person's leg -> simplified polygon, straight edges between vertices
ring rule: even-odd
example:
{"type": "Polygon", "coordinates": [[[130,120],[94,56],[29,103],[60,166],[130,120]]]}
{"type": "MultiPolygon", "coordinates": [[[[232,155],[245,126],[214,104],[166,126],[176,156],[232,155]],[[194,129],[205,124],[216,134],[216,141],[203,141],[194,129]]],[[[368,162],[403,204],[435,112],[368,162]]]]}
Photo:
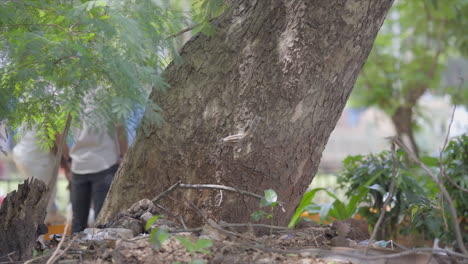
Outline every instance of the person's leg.
{"type": "Polygon", "coordinates": [[[97,174],[92,180],[92,190],[93,202],[95,215],[96,219],[101,209],[112,182],[113,177],[118,167],[114,166],[112,168],[97,174]]]}
{"type": "Polygon", "coordinates": [[[72,233],[74,233],[82,231],[86,228],[91,199],[91,185],[88,175],[79,175],[73,174],[72,178],[71,191],[71,199],[73,216],[72,221],[72,233]]]}

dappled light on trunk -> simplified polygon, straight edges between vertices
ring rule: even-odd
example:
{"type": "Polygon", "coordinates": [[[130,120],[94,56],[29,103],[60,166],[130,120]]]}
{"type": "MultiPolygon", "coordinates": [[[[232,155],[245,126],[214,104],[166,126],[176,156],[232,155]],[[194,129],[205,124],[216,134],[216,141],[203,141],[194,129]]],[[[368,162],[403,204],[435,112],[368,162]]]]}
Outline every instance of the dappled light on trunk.
{"type": "MultiPolygon", "coordinates": [[[[114,181],[98,222],[104,223],[110,220],[116,213],[143,198],[151,199],[178,181],[187,184],[201,183],[227,185],[261,195],[270,188],[278,192],[278,200],[285,201],[285,212],[275,208],[273,223],[286,225],[302,195],[311,181],[320,161],[321,154],[347,100],[359,72],[369,53],[376,35],[392,2],[388,0],[341,2],[279,1],[240,1],[213,22],[217,28],[212,36],[196,35],[182,48],[181,59],[171,63],[164,75],[171,87],[166,93],[155,91],[150,96],[163,110],[164,123],[160,126],[143,125],[138,132],[137,137],[114,181]]],[[[183,216],[188,225],[196,225],[202,220],[186,202],[191,201],[209,217],[232,222],[246,222],[259,205],[259,200],[217,190],[179,190],[173,194],[174,199],[165,199],[161,202],[175,214],[183,216]]]]}

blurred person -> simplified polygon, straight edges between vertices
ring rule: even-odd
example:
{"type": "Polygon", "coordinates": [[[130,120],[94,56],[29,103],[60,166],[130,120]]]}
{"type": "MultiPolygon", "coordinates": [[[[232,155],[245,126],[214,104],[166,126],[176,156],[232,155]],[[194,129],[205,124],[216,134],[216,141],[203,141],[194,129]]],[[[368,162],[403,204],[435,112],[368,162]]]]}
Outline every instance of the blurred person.
{"type": "Polygon", "coordinates": [[[91,203],[92,201],[95,217],[99,214],[115,174],[121,161],[127,150],[128,146],[126,132],[124,126],[116,125],[114,129],[110,129],[106,126],[99,125],[95,125],[96,123],[103,124],[98,122],[93,123],[85,117],[81,123],[81,128],[72,128],[74,143],[69,152],[71,163],[72,181],[71,186],[72,222],[72,233],[83,231],[87,226],[91,203]]]}
{"type": "MultiPolygon", "coordinates": [[[[13,159],[19,171],[27,178],[33,177],[43,181],[47,186],[52,178],[54,164],[56,156],[58,142],[60,138],[59,134],[56,135],[53,148],[48,151],[39,145],[39,139],[36,126],[26,130],[23,125],[20,129],[20,136],[19,140],[12,150],[13,159]]],[[[53,191],[47,207],[47,212],[45,220],[45,224],[50,225],[63,224],[65,221],[65,217],[58,212],[58,207],[56,203],[56,186],[53,191]]],[[[62,158],[61,167],[64,169],[67,179],[70,180],[71,176],[70,168],[62,158]]]]}

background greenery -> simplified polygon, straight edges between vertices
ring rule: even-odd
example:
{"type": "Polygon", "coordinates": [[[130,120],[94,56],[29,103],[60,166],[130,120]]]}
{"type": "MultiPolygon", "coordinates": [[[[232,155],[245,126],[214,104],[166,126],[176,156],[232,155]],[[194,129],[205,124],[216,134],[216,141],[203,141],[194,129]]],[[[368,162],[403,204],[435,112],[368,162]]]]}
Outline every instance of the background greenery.
{"type": "MultiPolygon", "coordinates": [[[[451,246],[455,244],[453,229],[448,211],[446,202],[442,197],[435,183],[419,166],[407,161],[404,151],[397,151],[398,163],[393,165],[392,153],[386,151],[376,154],[351,156],[344,160],[344,169],[338,176],[338,186],[334,188],[314,188],[305,194],[290,224],[291,227],[299,221],[298,215],[307,210],[310,214],[319,213],[321,222],[326,219],[331,222],[335,219],[343,220],[354,217],[358,214],[363,218],[373,227],[376,223],[388,193],[392,177],[393,166],[397,167],[397,175],[392,199],[386,211],[384,221],[378,232],[377,239],[394,240],[398,239],[399,235],[415,235],[425,240],[437,238],[451,246]],[[331,197],[331,201],[324,203],[314,201],[314,196],[318,191],[323,191],[331,197]],[[346,199],[340,199],[334,194],[342,192],[346,194],[346,199]]],[[[426,156],[421,158],[424,164],[436,172],[454,201],[465,241],[468,240],[468,197],[463,189],[468,189],[468,133],[451,140],[443,153],[442,158],[426,156]]]]}
{"type": "Polygon", "coordinates": [[[38,125],[43,145],[50,147],[56,131],[62,131],[68,114],[72,115],[76,127],[79,118],[85,115],[84,109],[91,108],[99,120],[110,124],[129,119],[136,106],[148,107],[143,122],[151,124],[161,122],[160,109],[155,103],[147,100],[149,92],[153,89],[163,91],[169,88],[160,75],[171,60],[177,57],[177,33],[187,27],[193,27],[195,31],[206,31],[210,29],[208,21],[225,7],[222,0],[197,0],[189,1],[189,11],[185,11],[184,4],[188,1],[119,0],[44,1],[24,0],[6,0],[0,2],[0,54],[2,54],[2,64],[0,68],[0,120],[5,121],[14,128],[24,123],[38,125]]]}
{"type": "Polygon", "coordinates": [[[391,118],[399,136],[402,137],[404,133],[408,135],[414,150],[418,151],[419,147],[413,133],[422,127],[417,118],[424,116],[424,110],[419,107],[418,102],[425,93],[429,92],[433,94],[450,96],[454,103],[468,106],[468,81],[459,79],[464,74],[454,74],[459,77],[441,80],[441,76],[448,67],[449,59],[468,56],[468,35],[466,31],[468,27],[468,2],[463,0],[450,0],[446,1],[430,0],[401,1],[396,0],[377,37],[373,48],[360,74],[349,101],[349,106],[374,106],[384,111],[391,118]]]}

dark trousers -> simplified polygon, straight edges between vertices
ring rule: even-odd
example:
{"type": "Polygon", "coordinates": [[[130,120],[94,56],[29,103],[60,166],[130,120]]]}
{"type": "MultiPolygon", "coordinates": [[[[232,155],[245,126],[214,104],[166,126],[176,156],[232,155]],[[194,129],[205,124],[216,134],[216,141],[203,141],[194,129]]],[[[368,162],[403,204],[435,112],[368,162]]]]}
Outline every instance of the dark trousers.
{"type": "Polygon", "coordinates": [[[95,214],[96,218],[97,217],[101,209],[111,184],[114,175],[118,168],[117,164],[108,169],[96,173],[86,174],[77,174],[73,173],[71,188],[71,199],[73,216],[72,221],[72,233],[83,231],[87,227],[87,223],[91,202],[92,200],[95,214]]]}

